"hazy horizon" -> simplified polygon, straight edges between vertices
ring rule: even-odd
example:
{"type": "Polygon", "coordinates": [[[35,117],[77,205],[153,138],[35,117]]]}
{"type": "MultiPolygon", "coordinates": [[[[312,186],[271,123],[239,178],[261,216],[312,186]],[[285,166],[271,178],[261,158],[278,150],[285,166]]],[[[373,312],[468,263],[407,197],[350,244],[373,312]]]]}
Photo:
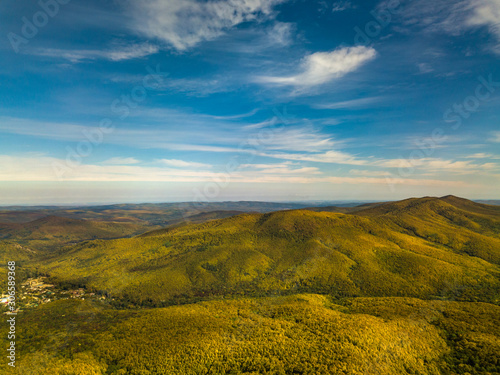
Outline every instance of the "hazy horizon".
{"type": "MultiPolygon", "coordinates": [[[[116,201],[97,201],[93,202],[89,201],[83,202],[50,202],[50,201],[38,203],[0,203],[0,208],[13,207],[62,207],[80,207],[122,205],[135,205],[150,204],[154,205],[169,204],[194,204],[235,203],[242,202],[259,203],[282,204],[312,204],[325,205],[329,204],[333,205],[338,204],[356,204],[386,202],[394,202],[408,199],[433,198],[441,198],[446,196],[410,196],[400,199],[380,199],[376,200],[370,199],[321,199],[299,200],[267,200],[245,199],[213,200],[202,201],[174,200],[138,200],[116,201]]],[[[478,198],[458,197],[473,201],[500,202],[500,199],[488,198],[478,198]]]]}

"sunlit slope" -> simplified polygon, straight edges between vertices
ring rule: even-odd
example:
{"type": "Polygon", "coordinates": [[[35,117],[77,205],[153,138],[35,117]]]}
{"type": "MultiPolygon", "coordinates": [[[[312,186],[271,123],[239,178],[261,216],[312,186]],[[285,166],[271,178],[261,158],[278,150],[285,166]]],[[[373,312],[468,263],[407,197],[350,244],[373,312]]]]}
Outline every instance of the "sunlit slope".
{"type": "Polygon", "coordinates": [[[482,303],[429,301],[407,298],[359,298],[346,300],[343,306],[332,303],[328,297],[310,294],[302,294],[288,297],[223,300],[157,309],[114,310],[86,301],[56,301],[18,316],[19,333],[17,348],[19,358],[15,369],[0,368],[0,372],[28,375],[97,374],[193,374],[382,374],[387,375],[428,374],[498,374],[500,370],[498,355],[500,348],[500,307],[482,303]]]}
{"type": "Polygon", "coordinates": [[[423,239],[442,249],[448,249],[458,253],[481,258],[489,262],[500,264],[500,207],[481,204],[452,196],[440,198],[409,199],[399,202],[387,204],[355,213],[355,214],[372,218],[395,231],[409,234],[423,239]]]}
{"type": "Polygon", "coordinates": [[[0,264],[4,265],[0,269],[0,277],[5,281],[1,289],[7,292],[8,284],[8,273],[9,271],[7,267],[8,262],[15,261],[17,266],[16,269],[18,280],[27,274],[26,271],[29,271],[24,266],[37,258],[39,254],[36,250],[26,247],[14,242],[4,241],[0,241],[0,264]]]}
{"type": "Polygon", "coordinates": [[[67,243],[100,238],[117,238],[134,235],[141,232],[145,229],[140,225],[125,223],[103,222],[99,222],[66,218],[54,216],[48,216],[26,223],[0,223],[0,239],[6,240],[35,248],[53,250],[59,246],[67,243]]]}
{"type": "Polygon", "coordinates": [[[49,273],[56,281],[77,283],[123,297],[134,303],[167,303],[207,296],[243,294],[251,295],[306,292],[325,293],[338,297],[347,296],[387,296],[450,297],[468,300],[482,300],[498,303],[500,290],[498,256],[500,246],[497,211],[484,213],[464,210],[442,200],[425,200],[406,201],[375,208],[378,212],[366,212],[352,215],[302,210],[277,212],[266,214],[247,214],[197,225],[190,225],[129,239],[87,242],[65,249],[43,263],[42,269],[49,273]]]}

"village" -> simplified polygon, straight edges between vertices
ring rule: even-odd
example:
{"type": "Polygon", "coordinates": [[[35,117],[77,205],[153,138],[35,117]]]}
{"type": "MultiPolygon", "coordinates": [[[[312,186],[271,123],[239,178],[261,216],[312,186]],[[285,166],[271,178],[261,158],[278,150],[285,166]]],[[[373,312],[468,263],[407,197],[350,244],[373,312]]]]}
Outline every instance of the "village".
{"type": "MultiPolygon", "coordinates": [[[[61,290],[55,285],[47,283],[47,277],[39,277],[37,278],[30,278],[23,282],[17,290],[16,299],[16,310],[12,311],[5,311],[4,314],[10,314],[20,312],[24,309],[34,308],[52,301],[64,299],[77,299],[81,300],[90,299],[105,301],[107,296],[99,296],[92,292],[88,292],[82,288],[66,290],[61,290]]],[[[0,297],[0,305],[3,310],[7,310],[9,299],[9,295],[4,293],[0,297]]]]}

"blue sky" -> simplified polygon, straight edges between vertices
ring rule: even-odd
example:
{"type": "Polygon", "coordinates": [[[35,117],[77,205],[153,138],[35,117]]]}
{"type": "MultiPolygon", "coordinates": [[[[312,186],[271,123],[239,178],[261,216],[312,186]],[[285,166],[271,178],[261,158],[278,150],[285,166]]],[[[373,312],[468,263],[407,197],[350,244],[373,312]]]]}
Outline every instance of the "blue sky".
{"type": "Polygon", "coordinates": [[[207,200],[373,200],[453,194],[471,198],[500,199],[500,0],[327,1],[297,0],[122,0],[108,1],[59,0],[23,1],[5,0],[0,7],[0,204],[92,203],[207,200]]]}

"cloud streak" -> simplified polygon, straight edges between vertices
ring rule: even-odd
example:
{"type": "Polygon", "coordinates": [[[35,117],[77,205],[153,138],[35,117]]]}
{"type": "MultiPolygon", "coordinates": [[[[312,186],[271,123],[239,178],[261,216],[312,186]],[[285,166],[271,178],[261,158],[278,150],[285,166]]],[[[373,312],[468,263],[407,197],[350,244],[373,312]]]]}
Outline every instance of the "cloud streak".
{"type": "MultiPolygon", "coordinates": [[[[379,158],[372,156],[350,154],[342,150],[344,143],[334,140],[334,136],[322,134],[313,126],[289,125],[271,138],[256,144],[255,148],[238,146],[246,140],[250,146],[258,137],[253,128],[247,128],[248,133],[235,134],[231,127],[226,130],[221,129],[207,137],[207,143],[195,143],[187,141],[194,139],[201,130],[196,126],[177,133],[169,130],[149,129],[117,129],[106,137],[106,143],[128,146],[136,148],[163,149],[179,152],[203,152],[208,154],[223,153],[236,155],[251,154],[264,158],[280,159],[288,161],[372,167],[393,171],[411,168],[422,174],[445,172],[454,175],[473,174],[482,170],[490,174],[499,169],[498,163],[481,163],[468,160],[446,160],[434,158],[424,158],[416,160],[379,158]]],[[[98,128],[71,124],[40,123],[27,120],[3,118],[9,121],[0,121],[0,129],[10,133],[26,135],[63,141],[80,141],[85,140],[84,134],[92,132],[98,128]]],[[[160,159],[156,162],[170,168],[209,170],[213,166],[209,164],[178,159],[160,159]]],[[[116,157],[100,163],[104,165],[128,166],[140,163],[134,158],[124,158],[116,157]]],[[[476,154],[476,159],[484,155],[476,154]]],[[[500,134],[494,133],[497,138],[500,134]]],[[[204,115],[204,119],[210,118],[204,115]]]]}
{"type": "Polygon", "coordinates": [[[339,2],[334,2],[332,5],[332,11],[333,13],[340,12],[350,9],[354,9],[356,7],[350,2],[352,1],[337,1],[339,2]]]}
{"type": "Polygon", "coordinates": [[[192,168],[199,169],[208,168],[212,168],[212,165],[203,163],[193,162],[174,159],[162,159],[158,161],[163,164],[171,167],[180,168],[185,168],[187,169],[192,168]]]}
{"type": "MultiPolygon", "coordinates": [[[[451,35],[458,36],[462,34],[467,30],[480,27],[486,27],[496,41],[488,47],[495,53],[500,54],[500,0],[461,0],[457,1],[451,0],[438,1],[430,0],[405,1],[401,13],[401,23],[407,28],[418,28],[430,33],[438,33],[445,32],[451,35]]],[[[379,8],[383,8],[389,0],[379,5],[379,8]]]]}
{"type": "MultiPolygon", "coordinates": [[[[62,181],[54,171],[54,165],[64,164],[64,160],[42,155],[11,156],[7,155],[0,155],[0,180],[5,181],[34,181],[41,182],[54,181],[117,182],[122,181],[133,182],[206,182],[217,181],[222,177],[220,173],[215,172],[185,169],[144,166],[108,165],[83,164],[64,175],[62,181]]],[[[330,184],[375,185],[387,185],[387,179],[373,177],[325,176],[315,167],[295,167],[289,163],[282,164],[258,165],[242,165],[241,170],[232,174],[230,178],[233,183],[285,183],[311,184],[326,183],[330,184]]],[[[422,179],[397,178],[392,180],[392,183],[411,186],[440,186],[451,187],[470,186],[466,182],[458,181],[449,181],[422,179]]]]}
{"type": "Polygon", "coordinates": [[[353,99],[353,100],[334,102],[333,103],[319,104],[314,105],[314,108],[323,109],[349,109],[364,108],[371,107],[380,103],[384,98],[380,97],[366,97],[368,98],[353,99]]]}
{"type": "Polygon", "coordinates": [[[143,44],[135,44],[119,47],[115,47],[108,49],[93,50],[89,49],[74,49],[70,50],[49,48],[43,49],[38,49],[31,52],[34,55],[67,60],[73,63],[79,63],[83,61],[103,59],[116,62],[121,61],[142,58],[159,52],[159,47],[148,43],[143,44]]]}
{"type": "Polygon", "coordinates": [[[115,157],[102,162],[102,164],[109,165],[131,165],[140,163],[140,161],[135,158],[131,157],[125,158],[119,157],[115,157]]]}

